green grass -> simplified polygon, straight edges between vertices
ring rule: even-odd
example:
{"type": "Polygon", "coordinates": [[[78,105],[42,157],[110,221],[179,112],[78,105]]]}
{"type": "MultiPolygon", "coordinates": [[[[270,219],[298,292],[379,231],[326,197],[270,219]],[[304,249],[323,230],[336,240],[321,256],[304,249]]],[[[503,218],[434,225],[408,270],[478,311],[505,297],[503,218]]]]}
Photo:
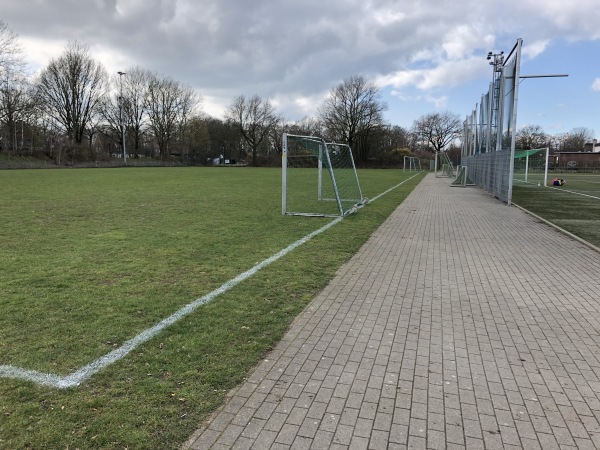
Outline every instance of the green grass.
{"type": "Polygon", "coordinates": [[[522,207],[591,243],[596,246],[600,247],[600,174],[584,173],[548,173],[549,185],[554,177],[563,178],[565,182],[564,186],[550,187],[537,186],[538,182],[544,183],[540,174],[535,174],[528,179],[529,183],[515,182],[513,189],[513,202],[522,207]]]}
{"type": "MultiPolygon", "coordinates": [[[[65,375],[104,354],[185,305],[332,220],[281,216],[280,170],[241,168],[141,168],[131,169],[16,170],[0,172],[0,317],[0,364],[65,375]]],[[[182,320],[76,388],[64,390],[42,387],[23,381],[0,378],[0,448],[178,448],[205,417],[221,403],[226,392],[240,382],[263,355],[277,343],[294,318],[421,179],[421,175],[353,215],[182,320]]],[[[399,171],[367,170],[359,172],[364,194],[371,198],[410,176],[399,171]]]]}

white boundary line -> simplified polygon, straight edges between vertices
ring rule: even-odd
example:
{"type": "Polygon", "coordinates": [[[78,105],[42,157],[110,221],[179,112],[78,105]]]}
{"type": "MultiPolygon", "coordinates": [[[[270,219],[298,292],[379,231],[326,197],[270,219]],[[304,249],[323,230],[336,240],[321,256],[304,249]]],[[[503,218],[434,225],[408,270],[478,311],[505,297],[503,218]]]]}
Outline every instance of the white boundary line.
{"type": "MultiPolygon", "coordinates": [[[[202,297],[198,298],[155,325],[145,330],[133,338],[127,341],[120,347],[93,361],[67,376],[63,376],[24,369],[8,365],[0,365],[0,378],[14,378],[32,382],[42,385],[62,389],[76,387],[103,369],[123,358],[139,346],[152,338],[160,332],[191,313],[201,306],[233,288],[265,267],[278,260],[293,250],[340,222],[344,217],[340,217],[298,240],[276,254],[266,259],[202,297]]],[[[390,192],[418,175],[418,173],[370,200],[371,202],[390,192]]]]}
{"type": "Polygon", "coordinates": [[[550,188],[558,191],[571,193],[577,195],[588,197],[595,199],[600,200],[600,197],[598,197],[583,193],[562,188],[558,188],[551,186],[547,186],[545,187],[550,188]]]}
{"type": "MultiPolygon", "coordinates": [[[[565,192],[577,195],[588,197],[595,199],[600,200],[600,197],[592,196],[592,195],[566,189],[561,187],[561,188],[556,187],[552,186],[541,186],[548,189],[552,189],[561,192],[565,192]]],[[[527,181],[521,180],[515,180],[523,183],[535,185],[535,184],[536,183],[527,181]]],[[[588,182],[589,181],[583,180],[577,180],[580,181],[584,181],[588,182]]],[[[597,182],[593,182],[591,183],[595,183],[597,182]]]]}
{"type": "Polygon", "coordinates": [[[406,182],[411,180],[413,178],[420,174],[423,171],[420,171],[415,174],[409,178],[392,187],[391,188],[376,196],[369,200],[369,204],[370,203],[374,201],[394,190],[406,182]]]}

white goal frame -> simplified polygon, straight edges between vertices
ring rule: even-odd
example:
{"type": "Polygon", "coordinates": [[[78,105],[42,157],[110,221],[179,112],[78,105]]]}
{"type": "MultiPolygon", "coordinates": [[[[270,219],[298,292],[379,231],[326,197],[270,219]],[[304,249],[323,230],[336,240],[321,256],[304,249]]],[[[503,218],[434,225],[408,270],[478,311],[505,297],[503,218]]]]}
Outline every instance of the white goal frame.
{"type": "Polygon", "coordinates": [[[515,149],[513,168],[513,181],[522,181],[526,183],[530,183],[531,170],[542,170],[543,177],[543,181],[536,178],[535,181],[544,186],[548,186],[549,153],[549,147],[544,147],[542,148],[525,150],[515,149]],[[530,164],[531,156],[537,154],[542,157],[543,164],[540,167],[538,162],[538,167],[534,169],[532,164],[530,164]],[[522,180],[518,180],[515,177],[516,173],[522,171],[521,175],[525,178],[522,180]],[[521,160],[521,165],[516,163],[517,160],[521,160]]]}
{"type": "MultiPolygon", "coordinates": [[[[351,149],[347,144],[328,143],[320,137],[295,135],[284,132],[282,142],[282,215],[314,216],[323,217],[340,217],[354,212],[367,202],[362,193],[351,149]],[[296,167],[289,162],[298,158],[302,158],[308,161],[310,166],[317,171],[312,175],[316,176],[316,205],[326,203],[330,206],[321,209],[317,206],[314,211],[301,210],[295,210],[296,205],[290,205],[290,187],[297,189],[291,181],[289,172],[296,167]],[[295,154],[289,144],[289,140],[302,144],[303,155],[295,154]],[[335,207],[331,207],[332,201],[335,207]]],[[[306,193],[299,193],[308,197],[315,194],[306,193]]],[[[312,172],[311,169],[303,169],[312,172]]]]}
{"type": "Polygon", "coordinates": [[[454,178],[456,175],[456,171],[446,152],[436,152],[435,156],[434,171],[436,177],[449,177],[454,178]]]}
{"type": "Polygon", "coordinates": [[[422,171],[420,158],[416,157],[406,156],[404,156],[403,166],[403,170],[404,172],[409,171],[422,171]]]}

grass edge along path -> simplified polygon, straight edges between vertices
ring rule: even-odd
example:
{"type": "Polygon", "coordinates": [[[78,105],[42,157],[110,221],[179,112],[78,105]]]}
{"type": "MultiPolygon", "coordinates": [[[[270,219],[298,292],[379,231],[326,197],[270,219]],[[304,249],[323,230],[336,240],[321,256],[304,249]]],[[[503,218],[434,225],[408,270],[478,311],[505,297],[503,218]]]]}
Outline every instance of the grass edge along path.
{"type": "Polygon", "coordinates": [[[567,235],[573,239],[600,253],[600,247],[597,246],[581,237],[576,235],[552,222],[519,205],[515,203],[511,203],[516,207],[521,210],[530,215],[538,220],[567,235]]]}
{"type": "MultiPolygon", "coordinates": [[[[540,186],[533,183],[516,184],[513,189],[513,195],[512,204],[545,223],[581,242],[596,251],[600,246],[600,234],[598,225],[600,225],[600,189],[585,190],[580,181],[573,176],[568,179],[568,185],[559,187],[551,186],[540,186]]],[[[594,178],[594,185],[600,185],[600,175],[586,175],[594,178]]]]}
{"type": "MultiPolygon", "coordinates": [[[[179,373],[171,368],[173,358],[186,357],[180,353],[188,350],[178,350],[175,356],[166,350],[184,343],[191,347],[197,342],[189,343],[181,330],[190,333],[181,323],[175,324],[175,331],[160,335],[161,343],[150,342],[137,348],[125,362],[110,370],[102,371],[91,379],[83,380],[79,389],[54,389],[17,380],[6,380],[7,384],[0,389],[5,399],[0,401],[0,448],[77,448],[177,448],[209,413],[220,405],[227,392],[243,380],[243,376],[256,362],[256,356],[265,351],[264,343],[258,339],[239,342],[255,352],[237,356],[241,361],[232,360],[229,354],[237,348],[238,341],[219,346],[217,337],[206,345],[213,354],[200,355],[203,359],[198,365],[216,366],[213,375],[193,372],[179,373]]],[[[362,236],[355,244],[361,246],[371,233],[408,194],[421,178],[411,177],[414,181],[388,205],[379,212],[377,218],[349,217],[341,227],[353,230],[362,236]]],[[[241,329],[253,328],[250,316],[252,311],[244,310],[238,299],[226,300],[236,293],[226,295],[222,306],[214,303],[205,305],[207,315],[220,307],[228,312],[241,307],[241,312],[231,320],[249,320],[241,329]]],[[[297,306],[283,306],[289,309],[287,322],[274,325],[266,314],[262,314],[268,325],[277,328],[269,338],[278,341],[299,311],[297,306]]],[[[279,265],[273,265],[249,284],[268,282],[269,272],[277,271],[279,265]]],[[[211,334],[226,333],[226,327],[220,323],[213,329],[204,330],[204,339],[213,339],[211,334]]],[[[338,245],[319,235],[319,242],[313,242],[309,246],[338,245]]],[[[372,198],[374,201],[410,180],[405,180],[384,193],[372,198]]],[[[314,283],[314,289],[321,289],[327,278],[314,283]]],[[[315,292],[295,305],[306,305],[315,292]]],[[[329,270],[328,261],[317,261],[329,270]]],[[[353,252],[342,257],[347,260],[353,252]]],[[[329,279],[334,274],[328,272],[329,279]]],[[[249,335],[257,332],[249,330],[249,335]]]]}

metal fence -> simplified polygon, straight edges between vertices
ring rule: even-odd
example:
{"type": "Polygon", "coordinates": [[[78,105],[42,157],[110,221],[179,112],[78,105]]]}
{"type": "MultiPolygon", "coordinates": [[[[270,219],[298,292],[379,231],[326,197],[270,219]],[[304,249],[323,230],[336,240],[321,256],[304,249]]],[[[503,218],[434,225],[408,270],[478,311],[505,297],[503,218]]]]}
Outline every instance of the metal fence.
{"type": "Polygon", "coordinates": [[[503,53],[496,55],[489,54],[488,59],[494,58],[490,64],[494,67],[493,80],[490,84],[488,92],[482,95],[481,101],[467,117],[464,123],[464,134],[461,165],[468,167],[469,178],[476,184],[506,203],[510,205],[512,196],[512,184],[516,131],[516,124],[518,97],[518,85],[520,66],[522,39],[518,39],[512,51],[505,58],[503,53]]]}

